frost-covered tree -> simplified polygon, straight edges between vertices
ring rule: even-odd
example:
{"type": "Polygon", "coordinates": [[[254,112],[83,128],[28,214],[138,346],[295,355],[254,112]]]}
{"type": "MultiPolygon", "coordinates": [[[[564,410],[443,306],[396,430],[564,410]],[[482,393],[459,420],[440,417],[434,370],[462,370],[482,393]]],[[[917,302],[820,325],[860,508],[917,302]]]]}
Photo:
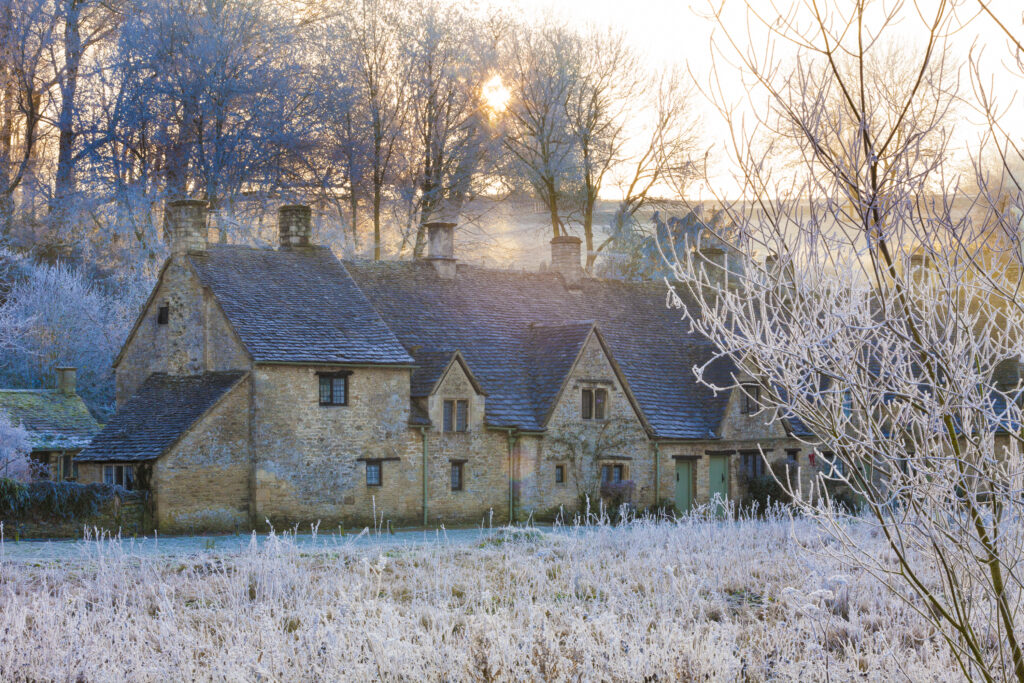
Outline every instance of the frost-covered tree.
{"type": "Polygon", "coordinates": [[[0,321],[10,321],[10,325],[0,325],[0,348],[5,348],[0,365],[0,381],[4,386],[31,387],[48,386],[53,380],[55,367],[64,365],[78,368],[78,391],[94,412],[104,418],[113,412],[114,395],[112,362],[124,340],[147,290],[148,282],[128,280],[103,287],[84,273],[62,264],[52,265],[29,266],[26,274],[13,283],[0,310],[0,321]]]}
{"type": "MultiPolygon", "coordinates": [[[[783,482],[801,512],[817,520],[835,541],[832,552],[855,570],[871,574],[928,621],[949,646],[966,679],[1024,681],[1024,617],[1019,610],[1024,594],[1024,477],[1021,362],[1024,357],[1024,307],[1020,298],[1021,260],[1015,237],[1020,229],[1020,193],[1001,203],[986,200],[985,180],[960,185],[948,149],[957,102],[966,97],[945,46],[957,19],[950,4],[879,7],[859,0],[827,10],[810,1],[781,16],[750,3],[750,41],[768,40],[766,49],[747,49],[746,37],[721,20],[722,41],[758,88],[750,94],[758,126],[744,125],[722,106],[733,136],[732,155],[747,201],[724,202],[742,267],[725,282],[720,263],[705,257],[700,242],[676,254],[673,264],[676,294],[693,302],[684,317],[759,384],[763,419],[783,422],[822,454],[809,491],[795,481],[783,482]],[[886,543],[886,553],[871,550],[850,528],[849,513],[829,502],[836,485],[850,488],[865,508],[859,520],[886,543]],[[890,34],[898,24],[902,58],[915,60],[892,70],[890,34]],[[795,61],[782,62],[771,48],[777,39],[797,47],[795,61]]],[[[714,381],[704,367],[695,370],[704,383],[726,390],[739,385],[714,381]]]]}
{"type": "Polygon", "coordinates": [[[0,478],[11,479],[21,482],[26,482],[30,480],[32,475],[32,463],[30,458],[31,446],[29,433],[23,426],[13,424],[8,414],[0,410],[0,478]]]}

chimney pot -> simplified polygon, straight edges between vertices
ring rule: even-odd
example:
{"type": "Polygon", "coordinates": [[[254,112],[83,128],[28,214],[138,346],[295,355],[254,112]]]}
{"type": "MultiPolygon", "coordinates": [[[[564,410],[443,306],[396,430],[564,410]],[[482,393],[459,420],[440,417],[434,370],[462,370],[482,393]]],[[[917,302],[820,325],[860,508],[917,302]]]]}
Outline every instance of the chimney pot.
{"type": "Polygon", "coordinates": [[[208,244],[208,233],[207,222],[208,206],[206,201],[186,199],[168,202],[165,206],[164,219],[164,238],[169,243],[173,255],[183,255],[191,251],[206,251],[208,244]]]}
{"type": "Polygon", "coordinates": [[[311,207],[304,205],[295,205],[283,205],[279,207],[278,216],[280,247],[284,248],[309,246],[312,232],[311,207]]]}
{"type": "Polygon", "coordinates": [[[567,286],[571,288],[577,288],[583,276],[583,270],[581,264],[581,240],[575,236],[562,235],[552,238],[551,243],[551,269],[561,274],[567,286]]]}
{"type": "Polygon", "coordinates": [[[69,397],[75,395],[76,389],[76,377],[77,373],[76,368],[72,367],[56,367],[57,387],[58,392],[69,397]]]}
{"type": "Polygon", "coordinates": [[[457,224],[446,222],[434,222],[426,224],[428,232],[428,258],[433,264],[437,272],[442,278],[451,279],[455,277],[457,261],[454,255],[454,230],[457,224]]]}

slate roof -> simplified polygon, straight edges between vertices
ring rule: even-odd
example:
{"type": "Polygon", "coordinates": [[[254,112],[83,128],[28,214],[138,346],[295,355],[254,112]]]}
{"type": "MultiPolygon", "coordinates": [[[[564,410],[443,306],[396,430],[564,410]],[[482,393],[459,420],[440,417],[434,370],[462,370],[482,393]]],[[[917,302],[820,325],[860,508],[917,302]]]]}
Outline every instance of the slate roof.
{"type": "Polygon", "coordinates": [[[560,390],[573,366],[594,326],[593,320],[549,325],[535,324],[528,327],[522,340],[525,358],[525,367],[530,379],[529,391],[533,401],[535,424],[543,424],[551,410],[560,390]]]}
{"type": "MultiPolygon", "coordinates": [[[[558,273],[528,273],[492,270],[459,264],[456,279],[440,279],[430,262],[350,262],[344,266],[396,337],[409,348],[458,349],[487,394],[486,419],[489,425],[539,431],[543,427],[540,407],[549,389],[586,325],[591,320],[603,337],[656,436],[669,439],[714,438],[729,398],[725,391],[717,394],[698,384],[691,369],[708,361],[715,354],[711,342],[682,324],[680,312],[667,308],[665,284],[583,278],[577,291],[567,289],[558,273]]],[[[726,383],[732,368],[727,362],[715,362],[710,371],[712,378],[726,383]]]]}
{"type": "Polygon", "coordinates": [[[77,461],[112,461],[123,462],[152,460],[162,455],[232,388],[246,375],[246,371],[212,372],[190,376],[173,376],[162,373],[153,373],[122,407],[85,450],[76,456],[77,461]]]}
{"type": "Polygon", "coordinates": [[[6,412],[13,424],[23,426],[29,433],[33,450],[75,450],[85,447],[101,428],[78,394],[67,395],[51,390],[24,390],[2,389],[0,393],[0,412],[6,412]]]}
{"type": "Polygon", "coordinates": [[[429,396],[444,371],[451,362],[455,355],[455,351],[442,351],[414,349],[411,353],[416,366],[412,373],[411,382],[411,397],[422,397],[429,396]]]}
{"type": "Polygon", "coordinates": [[[210,288],[245,347],[256,362],[302,362],[380,364],[412,364],[412,359],[381,319],[329,249],[316,247],[287,250],[275,250],[226,245],[211,245],[205,253],[191,253],[189,258],[203,285],[210,288]]]}

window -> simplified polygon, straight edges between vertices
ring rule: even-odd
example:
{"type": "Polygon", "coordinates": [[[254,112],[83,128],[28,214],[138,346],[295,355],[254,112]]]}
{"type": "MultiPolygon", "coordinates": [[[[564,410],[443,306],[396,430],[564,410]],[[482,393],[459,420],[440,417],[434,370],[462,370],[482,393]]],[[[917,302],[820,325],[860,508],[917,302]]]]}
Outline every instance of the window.
{"type": "Polygon", "coordinates": [[[132,489],[134,484],[133,469],[132,465],[105,465],[103,468],[103,477],[104,483],[114,485],[120,486],[126,489],[132,489]]]}
{"type": "Polygon", "coordinates": [[[319,373],[319,405],[347,405],[348,392],[347,391],[348,373],[319,373]]]}
{"type": "Polygon", "coordinates": [[[582,390],[582,396],[581,413],[582,419],[591,419],[602,420],[606,418],[607,410],[607,389],[598,389],[586,388],[582,390]]]}
{"type": "Polygon", "coordinates": [[[382,469],[380,461],[366,461],[366,486],[382,486],[382,469]]]}
{"type": "Polygon", "coordinates": [[[757,479],[765,476],[766,472],[764,459],[760,453],[748,453],[746,454],[741,454],[741,473],[748,479],[757,479]]]}
{"type": "Polygon", "coordinates": [[[164,304],[158,307],[157,323],[161,325],[165,325],[168,324],[169,318],[169,304],[164,304]]]}
{"type": "Polygon", "coordinates": [[[821,454],[822,466],[826,477],[831,477],[835,478],[842,477],[845,473],[845,466],[842,460],[836,457],[833,452],[825,452],[821,454]]]}
{"type": "Polygon", "coordinates": [[[555,484],[561,484],[565,483],[565,465],[555,465],[555,484]]]}
{"type": "Polygon", "coordinates": [[[620,464],[614,465],[602,465],[601,472],[601,484],[614,483],[619,483],[623,480],[624,470],[624,466],[620,464]]]}
{"type": "Polygon", "coordinates": [[[466,432],[468,428],[468,400],[445,400],[443,406],[443,432],[466,432]]]}
{"type": "Polygon", "coordinates": [[[451,491],[461,491],[463,488],[463,463],[451,463],[451,491]]]}
{"type": "Polygon", "coordinates": [[[786,449],[786,464],[790,466],[798,466],[799,449],[786,449]]]}
{"type": "Polygon", "coordinates": [[[740,408],[742,414],[747,415],[754,414],[759,410],[760,392],[760,386],[751,384],[740,385],[742,392],[740,408]]]}

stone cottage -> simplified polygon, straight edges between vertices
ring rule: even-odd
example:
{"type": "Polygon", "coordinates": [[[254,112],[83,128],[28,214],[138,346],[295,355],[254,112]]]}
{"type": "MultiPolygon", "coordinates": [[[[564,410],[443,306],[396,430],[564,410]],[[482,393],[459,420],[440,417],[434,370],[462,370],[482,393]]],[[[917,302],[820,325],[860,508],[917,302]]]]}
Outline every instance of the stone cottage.
{"type": "Polygon", "coordinates": [[[55,389],[0,389],[0,412],[6,413],[13,425],[22,427],[28,432],[31,445],[30,457],[37,467],[36,473],[39,477],[60,481],[78,479],[77,466],[74,458],[100,430],[100,426],[76,391],[76,369],[69,367],[56,368],[55,389]]]}
{"type": "MultiPolygon", "coordinates": [[[[279,212],[280,246],[268,249],[208,243],[205,203],[179,200],[166,207],[165,231],[172,253],[115,363],[118,413],[77,459],[82,480],[100,479],[105,468],[116,467],[153,492],[158,527],[164,531],[261,527],[267,524],[363,524],[376,517],[399,523],[496,523],[576,509],[580,501],[609,495],[642,507],[669,502],[684,510],[717,494],[727,498],[741,494],[743,477],[763,472],[759,450],[797,463],[807,456],[781,423],[758,416],[755,391],[716,394],[697,383],[691,368],[712,359],[712,344],[680,324],[680,312],[666,307],[665,285],[597,279],[583,273],[579,239],[562,236],[552,240],[551,269],[536,273],[490,270],[457,262],[452,223],[429,226],[429,258],[411,262],[339,261],[329,249],[311,244],[310,208],[284,205],[279,212]]],[[[720,362],[712,369],[725,379],[733,368],[720,362]]]]}

